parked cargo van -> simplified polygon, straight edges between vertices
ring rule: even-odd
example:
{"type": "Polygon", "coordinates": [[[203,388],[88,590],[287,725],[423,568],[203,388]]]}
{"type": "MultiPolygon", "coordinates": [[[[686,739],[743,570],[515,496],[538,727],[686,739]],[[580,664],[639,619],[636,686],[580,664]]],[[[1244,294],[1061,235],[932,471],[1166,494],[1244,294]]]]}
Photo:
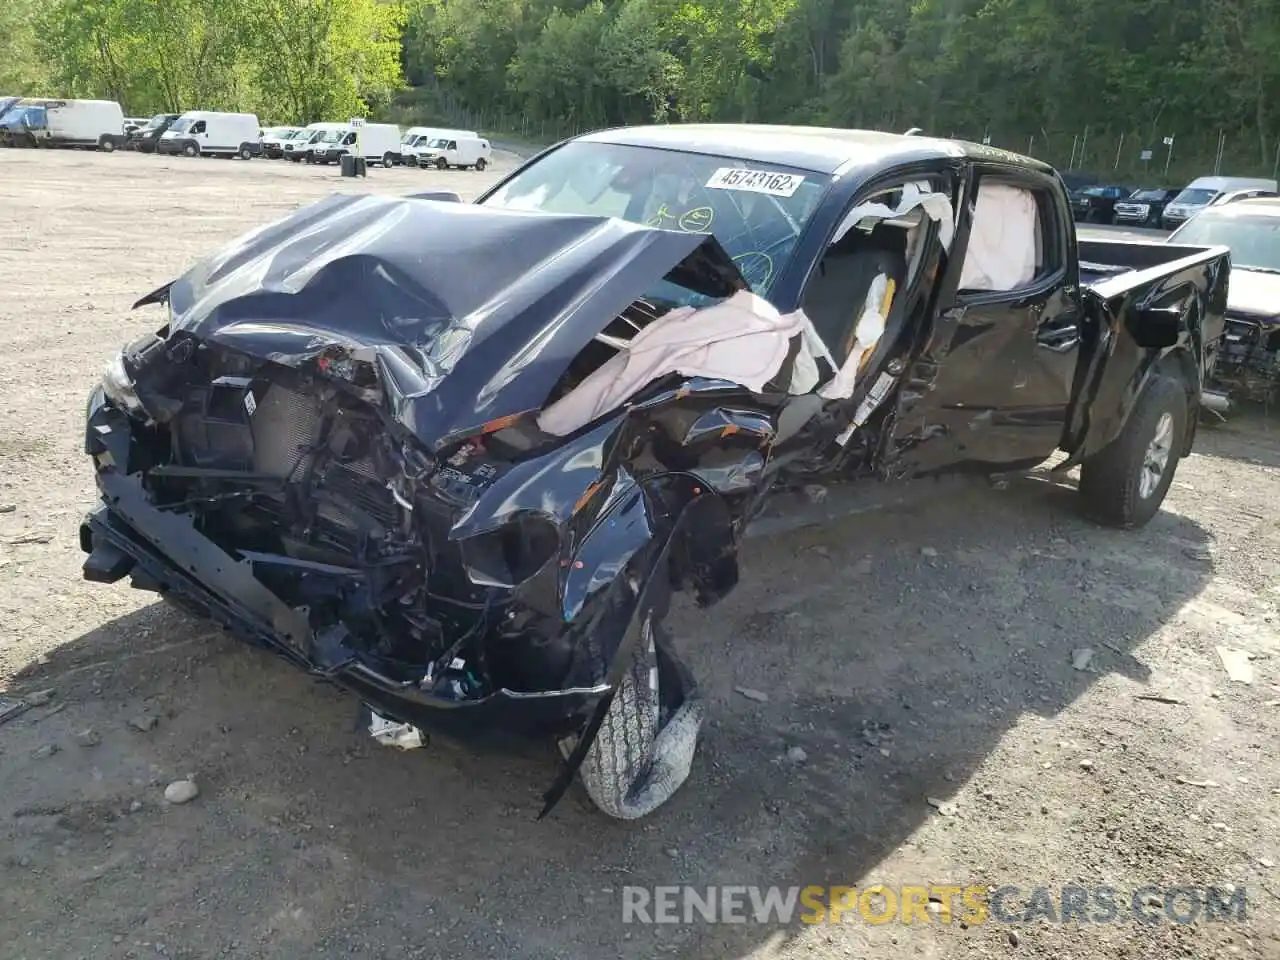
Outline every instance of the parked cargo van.
{"type": "Polygon", "coordinates": [[[491,148],[488,141],[480,137],[455,135],[451,134],[434,140],[424,147],[415,147],[419,167],[434,167],[443,171],[451,167],[472,168],[483,172],[491,158],[491,148]]]}
{"type": "Polygon", "coordinates": [[[402,137],[400,149],[402,163],[412,166],[417,166],[417,150],[426,148],[434,141],[443,138],[460,137],[475,138],[479,135],[474,131],[439,128],[413,127],[402,137]]]}
{"type": "Polygon", "coordinates": [[[97,148],[109,152],[125,144],[124,117],[120,104],[114,101],[29,98],[18,101],[6,112],[0,126],[0,141],[15,146],[59,146],[97,148]]]}
{"type": "Polygon", "coordinates": [[[1278,187],[1276,179],[1206,176],[1194,180],[1186,187],[1165,207],[1162,217],[1162,225],[1168,229],[1175,229],[1195,214],[1211,204],[1224,193],[1247,190],[1255,190],[1272,194],[1277,192],[1278,187]]]}
{"type": "Polygon", "coordinates": [[[183,154],[189,156],[209,155],[240,158],[246,160],[261,154],[260,129],[258,118],[253,114],[206,111],[188,111],[178,118],[160,138],[157,151],[163,154],[183,154]]]}
{"type": "Polygon", "coordinates": [[[358,131],[348,123],[337,129],[327,130],[311,144],[309,162],[324,164],[339,161],[341,157],[355,151],[358,142],[361,155],[369,162],[378,162],[388,167],[393,164],[398,151],[401,134],[400,128],[395,124],[366,123],[358,131]]]}
{"type": "Polygon", "coordinates": [[[283,148],[285,142],[294,138],[303,129],[295,126],[276,126],[264,130],[261,140],[263,156],[269,159],[277,159],[283,157],[283,148]]]}
{"type": "Polygon", "coordinates": [[[306,128],[307,135],[303,137],[296,137],[284,142],[284,158],[296,162],[306,160],[310,162],[312,151],[322,136],[332,131],[345,131],[349,129],[349,123],[323,122],[309,123],[306,128]]]}

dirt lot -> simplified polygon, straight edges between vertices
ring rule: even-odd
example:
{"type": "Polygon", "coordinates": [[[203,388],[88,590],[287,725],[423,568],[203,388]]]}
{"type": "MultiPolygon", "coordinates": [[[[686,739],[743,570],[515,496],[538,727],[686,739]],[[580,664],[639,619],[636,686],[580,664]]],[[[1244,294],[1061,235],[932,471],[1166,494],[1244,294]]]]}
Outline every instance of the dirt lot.
{"type": "Polygon", "coordinates": [[[553,771],[549,750],[514,758],[475,754],[440,741],[410,754],[379,747],[355,729],[356,703],[126,587],[93,587],[79,580],[78,519],[94,498],[90,470],[80,451],[83,399],[111,349],[159,321],[127,305],[233,235],[334,190],[478,189],[492,174],[373,170],[365,183],[287,164],[4,150],[0,157],[0,693],[53,689],[51,700],[0,726],[0,949],[6,960],[87,957],[803,957],[1280,957],[1280,775],[1275,750],[1280,714],[1276,571],[1280,566],[1280,433],[1258,418],[1201,433],[1197,454],[1183,462],[1164,512],[1138,534],[1103,531],[1076,517],[1071,487],[1028,478],[1002,489],[932,482],[884,508],[748,541],[740,590],[711,615],[681,610],[675,632],[710,694],[711,718],[690,781],[665,810],[638,825],[607,821],[574,793],[543,823],[533,820],[553,771]],[[623,885],[869,884],[1112,885],[1123,903],[1143,885],[1244,885],[1249,902],[1247,922],[871,924],[854,916],[839,925],[623,925],[623,885]],[[1216,646],[1252,653],[1253,683],[1229,683],[1216,646]],[[193,803],[167,805],[164,785],[191,774],[201,789],[193,803]],[[1092,650],[1087,670],[1073,669],[1073,650],[1092,650]],[[763,703],[734,692],[739,685],[768,694],[763,703]]]}

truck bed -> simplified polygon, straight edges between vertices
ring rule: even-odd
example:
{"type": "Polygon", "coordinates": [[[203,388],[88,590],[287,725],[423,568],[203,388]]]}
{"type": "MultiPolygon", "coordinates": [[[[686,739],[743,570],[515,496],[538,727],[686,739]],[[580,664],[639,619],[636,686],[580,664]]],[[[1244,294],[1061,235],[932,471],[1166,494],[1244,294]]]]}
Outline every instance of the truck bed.
{"type": "MultiPolygon", "coordinates": [[[[1202,260],[1209,260],[1226,252],[1226,247],[1193,247],[1186,244],[1080,238],[1076,242],[1080,263],[1080,283],[1093,288],[1107,298],[1115,294],[1102,288],[1114,287],[1116,292],[1129,288],[1132,283],[1112,284],[1107,282],[1126,275],[1143,273],[1154,268],[1169,268],[1173,265],[1186,266],[1202,260]]],[[[1141,277],[1131,276],[1127,279],[1140,281],[1148,279],[1148,274],[1141,277]]],[[[1159,270],[1160,274],[1170,273],[1170,270],[1159,270]]]]}

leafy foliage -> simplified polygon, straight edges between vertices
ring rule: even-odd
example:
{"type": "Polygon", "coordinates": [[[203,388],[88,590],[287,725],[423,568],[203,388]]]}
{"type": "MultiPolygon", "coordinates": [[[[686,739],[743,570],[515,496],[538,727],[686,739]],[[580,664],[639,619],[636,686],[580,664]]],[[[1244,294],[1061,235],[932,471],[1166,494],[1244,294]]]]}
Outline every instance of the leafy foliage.
{"type": "Polygon", "coordinates": [[[377,0],[12,0],[0,6],[0,91],[33,95],[100,96],[121,101],[129,113],[203,109],[255,110],[264,121],[306,122],[364,114],[389,101],[402,85],[401,47],[406,11],[400,3],[377,0]]]}
{"type": "Polygon", "coordinates": [[[702,0],[409,0],[411,26],[405,41],[405,69],[416,84],[436,84],[448,101],[497,126],[558,134],[595,126],[674,120],[798,122],[901,130],[915,125],[937,134],[965,136],[1044,156],[1057,164],[1157,181],[1168,158],[1162,138],[1174,136],[1178,144],[1170,177],[1209,172],[1223,139],[1224,172],[1271,172],[1280,153],[1280,0],[702,0]],[[1143,147],[1156,154],[1146,165],[1139,159],[1143,147]]]}
{"type": "Polygon", "coordinates": [[[901,130],[915,125],[937,134],[967,136],[1113,176],[1157,181],[1171,160],[1170,179],[1206,172],[1222,158],[1223,172],[1272,172],[1280,155],[1280,0],[390,0],[11,0],[0,4],[0,92],[111,96],[135,113],[196,107],[254,109],[266,122],[330,119],[385,109],[405,77],[441,107],[432,118],[551,137],[592,127],[642,122],[714,120],[810,123],[901,130]],[[1177,140],[1172,154],[1161,144],[1166,136],[1177,140]],[[1151,162],[1138,160],[1143,148],[1154,150],[1151,162]]]}

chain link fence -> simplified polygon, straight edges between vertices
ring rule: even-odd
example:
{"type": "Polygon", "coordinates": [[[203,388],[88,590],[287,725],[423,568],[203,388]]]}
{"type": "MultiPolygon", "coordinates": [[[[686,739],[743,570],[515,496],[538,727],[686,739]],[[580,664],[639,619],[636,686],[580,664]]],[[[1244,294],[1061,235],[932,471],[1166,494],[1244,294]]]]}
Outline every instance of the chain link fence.
{"type": "MultiPolygon", "coordinates": [[[[1135,186],[1181,187],[1194,178],[1209,175],[1268,177],[1275,179],[1280,172],[1280,138],[1259,137],[1256,132],[1222,129],[1210,122],[1191,130],[1154,128],[1121,130],[1086,127],[1080,130],[1052,133],[1043,129],[1031,132],[959,129],[928,132],[992,145],[1040,159],[1061,170],[1088,173],[1102,180],[1135,186]]],[[[534,149],[596,129],[598,125],[580,123],[571,118],[562,120],[532,119],[526,115],[470,109],[441,89],[422,88],[402,98],[391,108],[391,120],[405,124],[415,123],[475,129],[494,141],[534,149]]]]}

